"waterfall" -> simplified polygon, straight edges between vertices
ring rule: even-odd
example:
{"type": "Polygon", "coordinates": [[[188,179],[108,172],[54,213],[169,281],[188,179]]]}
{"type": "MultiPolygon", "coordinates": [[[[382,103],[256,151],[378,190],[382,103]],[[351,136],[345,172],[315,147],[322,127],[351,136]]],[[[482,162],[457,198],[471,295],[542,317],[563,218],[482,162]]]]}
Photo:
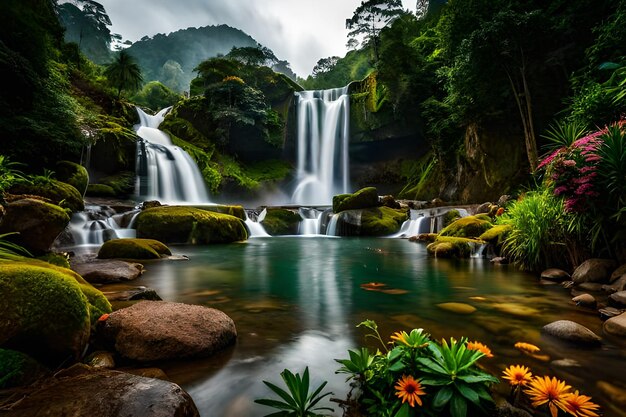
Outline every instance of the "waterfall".
{"type": "Polygon", "coordinates": [[[313,208],[299,207],[299,213],[302,219],[299,225],[299,229],[298,231],[300,235],[319,235],[321,232],[321,220],[323,212],[313,208]]]}
{"type": "Polygon", "coordinates": [[[260,237],[269,237],[272,235],[269,235],[261,224],[262,221],[265,217],[267,211],[265,208],[257,217],[256,215],[256,220],[253,220],[248,213],[248,210],[244,211],[245,215],[245,223],[250,233],[249,238],[260,237]]]}
{"type": "Polygon", "coordinates": [[[348,87],[328,90],[304,91],[296,93],[297,103],[298,136],[297,147],[297,185],[292,196],[292,203],[302,205],[309,205],[330,204],[334,195],[349,192],[349,164],[348,151],[349,129],[349,104],[348,87]]]}
{"type": "Polygon", "coordinates": [[[209,199],[204,180],[197,166],[188,153],[173,144],[169,136],[158,129],[166,114],[172,108],[167,108],[162,110],[154,116],[149,115],[137,108],[140,120],[140,124],[136,127],[136,133],[141,139],[137,145],[137,151],[138,195],[145,200],[157,200],[170,203],[182,202],[187,203],[208,203],[209,199]]]}
{"type": "Polygon", "coordinates": [[[107,206],[101,206],[91,205],[85,207],[85,211],[73,214],[68,229],[72,237],[71,243],[78,246],[83,245],[100,245],[110,239],[135,237],[135,230],[131,228],[140,210],[132,210],[127,212],[116,214],[116,211],[107,206]]]}

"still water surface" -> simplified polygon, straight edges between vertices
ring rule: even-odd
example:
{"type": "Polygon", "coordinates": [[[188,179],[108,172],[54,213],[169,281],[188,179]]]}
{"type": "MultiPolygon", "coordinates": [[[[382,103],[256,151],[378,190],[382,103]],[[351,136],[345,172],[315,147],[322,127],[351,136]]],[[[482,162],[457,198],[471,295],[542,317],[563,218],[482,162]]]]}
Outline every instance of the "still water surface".
{"type": "MultiPolygon", "coordinates": [[[[558,319],[575,320],[601,335],[601,323],[594,311],[588,312],[571,304],[568,291],[558,286],[541,286],[533,275],[518,272],[513,267],[492,265],[484,259],[439,260],[428,257],[424,246],[399,239],[299,237],[252,238],[246,243],[197,247],[174,247],[174,253],[188,255],[191,260],[153,263],[146,265],[147,271],[136,283],[154,288],[164,300],[204,305],[220,309],[234,319],[239,339],[234,347],[206,360],[165,364],[164,369],[171,379],[180,384],[191,394],[203,417],[262,417],[273,410],[253,403],[254,398],[272,396],[261,380],[280,381],[279,372],[285,368],[299,373],[308,365],[315,385],[326,379],[336,398],[346,398],[345,375],[333,374],[339,366],[333,359],[347,357],[347,349],[366,344],[364,330],[354,327],[365,319],[375,319],[384,338],[396,331],[422,327],[436,338],[465,336],[487,344],[495,354],[494,358],[481,360],[489,370],[498,374],[509,364],[526,364],[537,374],[547,373],[561,377],[602,404],[606,416],[625,416],[601,396],[596,387],[597,381],[626,382],[625,348],[608,341],[600,348],[591,350],[577,349],[542,336],[539,331],[543,325],[558,319]],[[521,354],[512,346],[519,340],[541,346],[543,357],[533,358],[521,354]],[[460,314],[442,309],[437,304],[451,302],[469,304],[477,309],[472,314],[460,314]],[[363,289],[362,284],[384,282],[383,292],[363,289]],[[570,367],[554,364],[559,359],[574,359],[579,366],[570,367]]],[[[503,384],[499,389],[505,395],[508,390],[503,384]]],[[[342,411],[334,404],[337,417],[342,411]]]]}

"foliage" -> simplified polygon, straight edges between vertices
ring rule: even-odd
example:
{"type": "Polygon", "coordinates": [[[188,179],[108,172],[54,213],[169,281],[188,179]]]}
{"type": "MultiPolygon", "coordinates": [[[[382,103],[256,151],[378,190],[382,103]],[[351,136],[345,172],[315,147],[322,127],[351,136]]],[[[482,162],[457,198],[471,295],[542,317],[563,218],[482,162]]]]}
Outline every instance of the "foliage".
{"type": "Polygon", "coordinates": [[[542,136],[549,141],[549,148],[553,149],[563,147],[568,147],[578,140],[585,136],[587,129],[586,125],[579,121],[575,121],[571,122],[558,122],[550,126],[542,136]]]}
{"type": "Polygon", "coordinates": [[[132,97],[132,101],[138,105],[147,107],[156,111],[167,107],[172,106],[180,100],[182,96],[172,91],[158,81],[152,81],[143,86],[143,88],[132,97]]]}
{"type": "Polygon", "coordinates": [[[253,47],[236,47],[235,45],[225,57],[239,61],[247,65],[264,66],[268,66],[270,67],[278,61],[273,52],[268,47],[259,46],[253,47]]]}
{"type": "Polygon", "coordinates": [[[143,80],[140,67],[132,56],[126,51],[124,50],[119,52],[113,61],[105,69],[104,74],[107,78],[113,87],[117,89],[117,97],[119,98],[123,90],[131,92],[139,89],[143,80]]]}
{"type": "Polygon", "coordinates": [[[308,367],[306,367],[302,376],[298,373],[294,374],[286,369],[280,374],[289,392],[272,383],[267,381],[262,382],[284,401],[280,401],[271,399],[258,399],[254,402],[271,407],[282,411],[270,415],[273,416],[315,417],[320,416],[317,411],[335,411],[329,407],[321,407],[317,405],[322,399],[332,394],[331,392],[321,393],[327,382],[325,381],[310,393],[309,383],[309,374],[308,367]]]}
{"type": "Polygon", "coordinates": [[[499,380],[478,367],[478,360],[485,355],[486,347],[480,344],[482,350],[477,350],[463,338],[458,341],[454,339],[439,342],[431,339],[429,334],[420,329],[414,329],[409,332],[396,332],[391,338],[391,351],[379,334],[375,322],[368,320],[358,325],[372,330],[367,336],[377,340],[383,347],[383,353],[379,350],[372,356],[366,348],[349,352],[350,359],[338,359],[337,362],[343,365],[337,372],[348,374],[354,388],[358,389],[357,401],[367,416],[402,416],[423,415],[414,405],[422,405],[424,415],[442,415],[457,417],[469,415],[474,416],[488,416],[493,402],[487,389],[499,380]],[[412,387],[407,382],[413,383],[412,387]]]}
{"type": "Polygon", "coordinates": [[[17,167],[23,164],[16,162],[12,162],[8,156],[0,155],[0,193],[2,193],[13,185],[18,182],[30,182],[24,175],[17,167]]]}
{"type": "Polygon", "coordinates": [[[22,246],[12,242],[9,237],[13,235],[19,235],[19,232],[11,232],[9,233],[0,234],[0,259],[7,260],[19,260],[25,257],[32,258],[33,256],[27,249],[22,246]]]}
{"type": "Polygon", "coordinates": [[[337,56],[330,56],[332,57],[322,58],[318,60],[312,71],[312,75],[315,77],[333,70],[341,58],[337,56]]]}

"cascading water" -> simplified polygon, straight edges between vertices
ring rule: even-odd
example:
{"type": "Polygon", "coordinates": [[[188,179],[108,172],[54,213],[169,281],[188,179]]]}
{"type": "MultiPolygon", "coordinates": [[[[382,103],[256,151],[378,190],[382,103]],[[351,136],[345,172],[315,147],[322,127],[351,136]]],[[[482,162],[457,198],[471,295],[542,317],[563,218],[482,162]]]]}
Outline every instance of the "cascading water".
{"type": "Polygon", "coordinates": [[[136,133],[142,140],[138,141],[137,150],[138,195],[143,199],[149,200],[153,199],[169,203],[206,203],[210,201],[203,178],[197,166],[188,153],[173,144],[169,136],[158,129],[166,114],[172,108],[167,108],[162,110],[154,116],[149,115],[137,108],[140,120],[140,124],[136,128],[136,133]]]}
{"type": "Polygon", "coordinates": [[[403,223],[399,232],[393,235],[388,236],[394,238],[407,238],[418,235],[421,233],[428,233],[429,229],[423,230],[422,224],[426,218],[426,217],[422,215],[418,215],[415,210],[410,210],[410,218],[403,223]]]}
{"type": "Polygon", "coordinates": [[[330,204],[334,195],[349,192],[349,164],[348,151],[349,129],[349,104],[348,87],[328,90],[304,91],[296,93],[297,99],[298,138],[297,178],[298,182],[292,197],[292,203],[302,205],[319,205],[330,204]]]}

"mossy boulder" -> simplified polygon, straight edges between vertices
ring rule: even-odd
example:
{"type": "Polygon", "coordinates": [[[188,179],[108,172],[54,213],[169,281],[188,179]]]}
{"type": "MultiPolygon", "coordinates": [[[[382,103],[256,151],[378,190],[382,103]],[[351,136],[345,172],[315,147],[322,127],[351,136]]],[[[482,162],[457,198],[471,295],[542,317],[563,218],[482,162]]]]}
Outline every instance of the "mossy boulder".
{"type": "Polygon", "coordinates": [[[114,188],[108,185],[102,184],[89,184],[86,191],[86,195],[92,197],[116,197],[116,192],[114,188]]]}
{"type": "Polygon", "coordinates": [[[222,205],[219,204],[215,205],[191,206],[193,207],[212,212],[231,215],[245,221],[246,217],[245,209],[239,205],[222,205]]]}
{"type": "Polygon", "coordinates": [[[130,171],[125,171],[117,174],[105,177],[100,179],[99,182],[102,185],[110,187],[113,191],[115,196],[122,197],[126,197],[133,194],[135,190],[135,173],[130,171]]]}
{"type": "Polygon", "coordinates": [[[366,187],[352,194],[341,194],[333,197],[333,212],[338,213],[345,210],[362,209],[376,207],[379,205],[378,194],[376,187],[366,187]]]}
{"type": "Polygon", "coordinates": [[[461,218],[453,222],[442,230],[441,229],[440,236],[472,238],[477,238],[493,227],[488,216],[479,216],[469,216],[461,218]]]}
{"type": "Polygon", "coordinates": [[[164,256],[171,255],[171,252],[167,246],[156,240],[150,239],[131,238],[127,239],[115,239],[105,242],[100,249],[97,257],[101,259],[112,259],[116,258],[127,259],[158,259],[164,256]]]}
{"type": "Polygon", "coordinates": [[[83,196],[89,183],[89,175],[87,169],[83,166],[70,161],[58,161],[55,167],[55,174],[58,180],[67,184],[71,185],[78,190],[78,191],[83,196]]]}
{"type": "Polygon", "coordinates": [[[240,241],[247,239],[247,232],[243,220],[231,215],[212,212],[203,209],[181,206],[162,206],[144,210],[137,217],[136,221],[137,237],[142,238],[154,239],[166,243],[185,243],[192,244],[225,243],[240,241]]]}
{"type": "Polygon", "coordinates": [[[293,235],[298,233],[299,225],[302,219],[298,213],[287,209],[277,209],[267,209],[266,215],[261,223],[266,231],[271,235],[293,235]]]}
{"type": "Polygon", "coordinates": [[[4,262],[0,263],[0,336],[0,345],[25,352],[37,358],[55,363],[68,357],[78,359],[89,339],[91,322],[89,301],[76,280],[69,274],[41,265],[22,262],[4,262]]]}
{"type": "Polygon", "coordinates": [[[70,269],[70,264],[68,258],[68,256],[60,253],[51,252],[40,256],[36,259],[38,259],[51,264],[54,265],[65,268],[70,269]]]}
{"type": "Polygon", "coordinates": [[[455,209],[452,209],[443,214],[443,226],[444,228],[462,217],[459,211],[455,209]]]}
{"type": "Polygon", "coordinates": [[[34,253],[39,254],[46,252],[50,247],[56,238],[65,228],[69,222],[70,218],[65,210],[58,206],[35,199],[26,198],[11,202],[5,205],[5,213],[0,222],[0,233],[19,232],[19,235],[15,237],[15,242],[20,244],[34,253]]]}
{"type": "Polygon", "coordinates": [[[336,233],[340,236],[387,236],[398,232],[403,222],[408,219],[408,214],[406,210],[398,210],[387,207],[372,208],[359,210],[345,210],[335,215],[338,216],[336,233]]]}
{"type": "Polygon", "coordinates": [[[49,372],[49,371],[35,360],[21,352],[13,350],[0,348],[0,389],[28,385],[49,372]]]}
{"type": "Polygon", "coordinates": [[[451,237],[439,236],[436,240],[428,245],[427,248],[428,253],[438,258],[469,258],[472,252],[472,244],[480,244],[481,242],[474,239],[463,238],[459,237],[451,237]]]}
{"type": "Polygon", "coordinates": [[[477,238],[479,239],[493,244],[499,247],[503,244],[506,237],[510,230],[512,230],[512,225],[496,225],[491,228],[487,230],[477,238]]]}
{"type": "Polygon", "coordinates": [[[13,185],[8,191],[12,194],[18,194],[35,195],[45,197],[55,204],[59,205],[64,208],[68,208],[73,212],[78,212],[84,210],[84,204],[82,194],[72,185],[53,179],[47,179],[39,181],[35,180],[34,184],[22,183],[13,185]]]}

